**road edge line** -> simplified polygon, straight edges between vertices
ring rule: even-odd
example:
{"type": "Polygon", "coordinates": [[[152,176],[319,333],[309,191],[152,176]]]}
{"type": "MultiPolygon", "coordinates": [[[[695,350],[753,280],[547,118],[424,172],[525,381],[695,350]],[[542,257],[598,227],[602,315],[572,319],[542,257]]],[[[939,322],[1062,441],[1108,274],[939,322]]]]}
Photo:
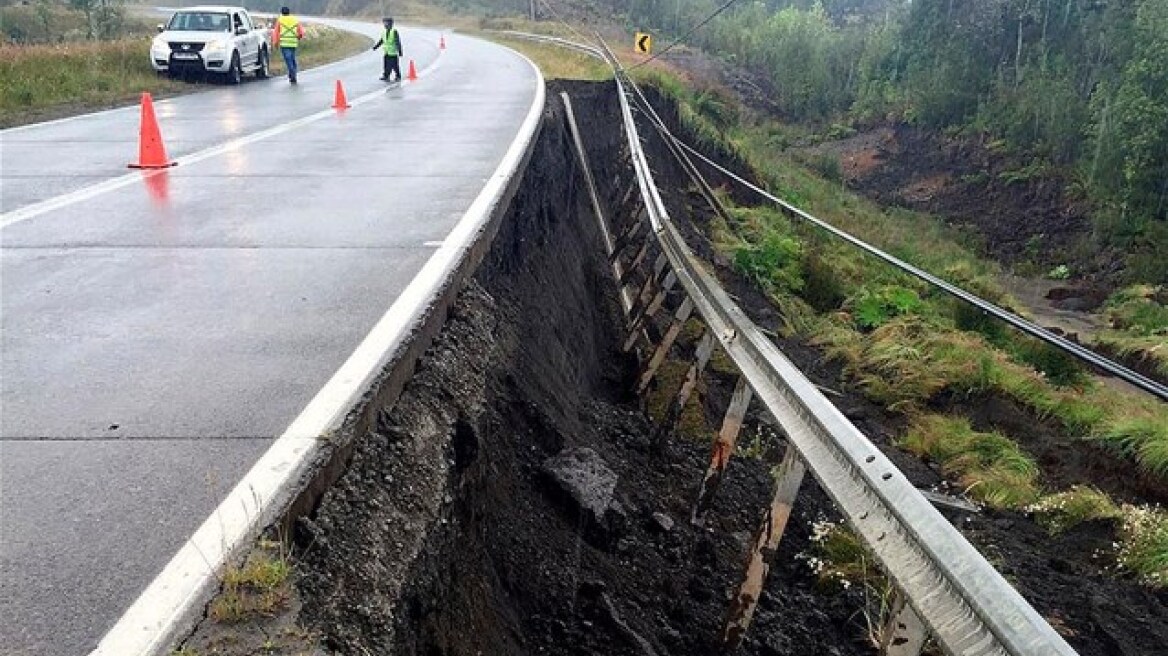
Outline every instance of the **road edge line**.
{"type": "Polygon", "coordinates": [[[344,432],[354,432],[367,421],[359,415],[374,398],[384,397],[382,390],[370,389],[397,379],[403,385],[401,370],[412,370],[426,328],[436,335],[458,290],[485,253],[521,179],[520,174],[535,147],[545,105],[546,83],[536,64],[522,54],[508,48],[527,63],[535,73],[536,95],[513,143],[464,216],[352,354],[278,439],[274,442],[106,634],[90,656],[162,656],[203,617],[203,608],[218,588],[221,568],[239,555],[264,528],[276,522],[321,469],[332,441],[344,432]]]}
{"type": "MultiPolygon", "coordinates": [[[[170,169],[135,171],[101,181],[79,189],[5,212],[0,213],[0,230],[45,214],[134,184],[164,173],[170,169]]],[[[175,165],[194,164],[319,121],[336,115],[336,109],[325,109],[288,122],[262,129],[195,152],[184,155],[175,159],[175,165]]],[[[386,89],[378,89],[351,100],[351,107],[362,105],[384,96],[386,89]]],[[[424,79],[439,68],[443,59],[442,50],[418,75],[424,79]]],[[[92,114],[87,114],[69,118],[83,118],[92,114]]],[[[346,60],[333,63],[338,64],[346,60]]]]}

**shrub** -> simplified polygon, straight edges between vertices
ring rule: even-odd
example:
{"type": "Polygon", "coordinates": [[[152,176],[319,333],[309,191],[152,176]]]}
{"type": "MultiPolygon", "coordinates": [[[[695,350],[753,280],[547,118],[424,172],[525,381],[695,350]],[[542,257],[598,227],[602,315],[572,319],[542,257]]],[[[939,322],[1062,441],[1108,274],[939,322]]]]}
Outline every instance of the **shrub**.
{"type": "Polygon", "coordinates": [[[772,293],[797,292],[804,288],[801,273],[802,248],[799,242],[791,237],[785,236],[773,231],[769,231],[758,243],[745,243],[734,249],[733,260],[736,269],[765,290],[772,293]]]}
{"type": "Polygon", "coordinates": [[[853,310],[856,322],[861,328],[872,329],[885,324],[891,319],[899,316],[918,313],[923,307],[923,303],[915,291],[904,287],[889,285],[873,290],[865,288],[853,302],[853,310]]]}

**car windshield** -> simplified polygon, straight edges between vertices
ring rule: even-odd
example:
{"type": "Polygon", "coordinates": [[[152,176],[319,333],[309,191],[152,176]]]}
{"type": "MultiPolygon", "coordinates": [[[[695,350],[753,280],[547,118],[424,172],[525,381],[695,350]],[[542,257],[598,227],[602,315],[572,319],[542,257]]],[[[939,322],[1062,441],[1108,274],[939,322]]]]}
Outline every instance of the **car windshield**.
{"type": "Polygon", "coordinates": [[[166,29],[174,31],[230,32],[231,22],[228,13],[198,12],[182,12],[174,14],[166,29]]]}

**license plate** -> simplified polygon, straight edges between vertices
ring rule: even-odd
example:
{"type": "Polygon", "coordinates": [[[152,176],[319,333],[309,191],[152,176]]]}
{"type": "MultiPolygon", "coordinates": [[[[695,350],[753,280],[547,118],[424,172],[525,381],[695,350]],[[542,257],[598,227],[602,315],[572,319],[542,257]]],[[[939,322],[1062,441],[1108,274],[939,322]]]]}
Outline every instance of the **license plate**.
{"type": "Polygon", "coordinates": [[[185,53],[181,52],[179,53],[175,53],[174,56],[175,59],[180,59],[195,60],[199,58],[199,55],[195,53],[185,53]]]}

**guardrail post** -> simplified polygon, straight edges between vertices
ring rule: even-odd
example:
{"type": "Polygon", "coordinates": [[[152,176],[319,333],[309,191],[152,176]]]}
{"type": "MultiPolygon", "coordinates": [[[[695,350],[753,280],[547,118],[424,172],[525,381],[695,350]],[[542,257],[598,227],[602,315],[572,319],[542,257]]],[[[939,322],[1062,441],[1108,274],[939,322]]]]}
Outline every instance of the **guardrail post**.
{"type": "Polygon", "coordinates": [[[705,514],[711,504],[735,449],[738,436],[743,425],[746,413],[753,396],[753,391],[744,377],[740,376],[738,380],[718,434],[713,444],[710,464],[702,481],[691,518],[691,523],[701,525],[705,514]]]}
{"type": "Polygon", "coordinates": [[[775,475],[774,493],[771,505],[764,518],[747,561],[745,576],[738,593],[732,601],[721,637],[723,651],[727,652],[737,648],[748,629],[768,575],[771,561],[783,535],[806,470],[806,466],[793,444],[788,442],[784,458],[775,475]]]}
{"type": "Polygon", "coordinates": [[[654,431],[651,441],[654,448],[660,448],[674,427],[698,382],[699,378],[712,354],[715,344],[713,333],[707,328],[703,328],[703,333],[695,349],[694,359],[678,392],[673,398],[665,414],[654,431]]]}
{"type": "Polygon", "coordinates": [[[694,309],[694,302],[687,296],[678,308],[667,331],[663,336],[660,343],[640,377],[637,388],[637,393],[641,395],[645,392],[660,366],[664,361],[680,332],[694,309]]]}
{"type": "MultiPolygon", "coordinates": [[[[641,247],[637,252],[628,266],[621,274],[618,278],[618,285],[622,288],[626,287],[633,272],[637,271],[641,267],[648,255],[652,244],[656,239],[651,233],[645,239],[641,247]]],[[[619,264],[614,261],[614,268],[619,264]]]]}
{"type": "Polygon", "coordinates": [[[648,222],[646,219],[647,214],[642,205],[637,217],[627,229],[618,236],[614,244],[613,252],[609,255],[611,260],[618,258],[628,244],[640,231],[648,222]]]}
{"type": "MultiPolygon", "coordinates": [[[[655,291],[662,267],[655,266],[654,272],[648,276],[637,297],[634,302],[633,309],[630,314],[629,331],[626,341],[622,347],[625,352],[630,352],[635,345],[640,331],[644,322],[656,315],[668,293],[677,282],[676,274],[671,270],[666,274],[665,278],[660,284],[660,291],[655,291]]],[[[662,253],[657,260],[659,264],[666,256],[662,253]]]]}
{"type": "Polygon", "coordinates": [[[927,629],[922,620],[906,601],[904,595],[896,590],[888,619],[881,634],[880,653],[884,656],[919,656],[923,649],[928,637],[927,629]]]}

